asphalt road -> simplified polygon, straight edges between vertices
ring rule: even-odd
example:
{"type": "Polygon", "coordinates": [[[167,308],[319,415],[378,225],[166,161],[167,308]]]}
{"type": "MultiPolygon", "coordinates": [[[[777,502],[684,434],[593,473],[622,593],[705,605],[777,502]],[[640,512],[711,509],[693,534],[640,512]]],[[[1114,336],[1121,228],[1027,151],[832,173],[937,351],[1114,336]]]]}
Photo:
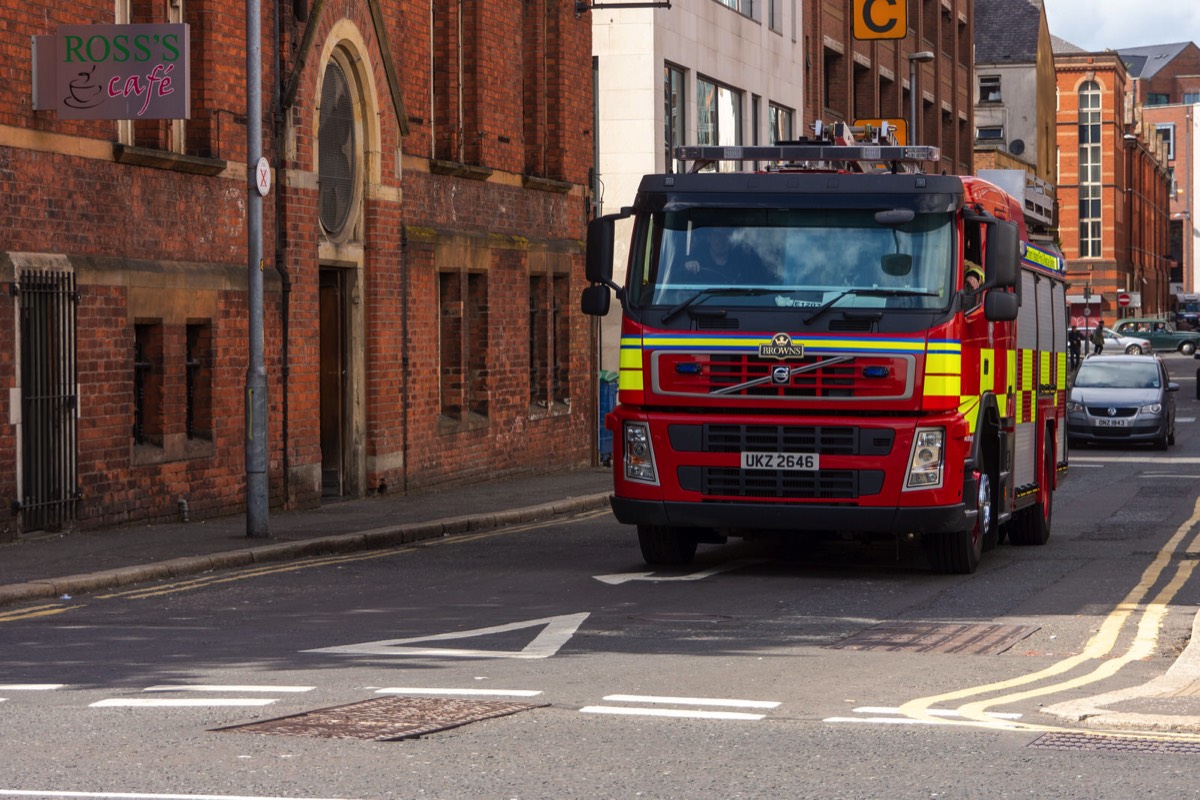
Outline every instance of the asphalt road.
{"type": "Polygon", "coordinates": [[[1165,454],[1144,448],[1073,451],[1071,473],[1056,495],[1054,532],[1046,547],[993,549],[973,576],[933,575],[918,551],[846,544],[794,554],[756,542],[702,547],[696,563],[681,571],[646,573],[632,532],[601,513],[389,550],[266,565],[72,598],[51,614],[20,605],[0,613],[0,796],[181,796],[281,798],[665,798],[1194,797],[1200,743],[1200,676],[1187,649],[1200,600],[1195,567],[1200,444],[1193,359],[1168,354],[1167,364],[1180,383],[1178,444],[1165,454]],[[318,721],[346,732],[386,727],[402,715],[423,713],[436,724],[493,709],[493,702],[514,713],[398,741],[319,737],[318,721]],[[320,720],[300,718],[291,732],[259,733],[237,727],[348,705],[320,720]]]}

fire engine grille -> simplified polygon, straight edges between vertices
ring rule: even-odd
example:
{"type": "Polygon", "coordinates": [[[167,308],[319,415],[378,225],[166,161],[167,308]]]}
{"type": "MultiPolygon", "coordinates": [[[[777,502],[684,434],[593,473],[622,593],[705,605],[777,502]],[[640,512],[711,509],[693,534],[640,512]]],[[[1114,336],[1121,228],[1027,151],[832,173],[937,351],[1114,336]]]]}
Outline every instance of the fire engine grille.
{"type": "Polygon", "coordinates": [[[721,453],[749,451],[754,452],[799,452],[853,455],[857,450],[857,430],[852,427],[728,425],[711,424],[705,426],[704,436],[705,440],[704,452],[721,453]]]}
{"type": "Polygon", "coordinates": [[[765,399],[837,398],[846,399],[895,399],[909,397],[912,391],[909,381],[914,364],[911,359],[885,356],[815,356],[785,361],[761,358],[754,354],[715,354],[671,352],[661,354],[656,362],[656,389],[667,394],[712,395],[734,398],[765,399]],[[774,382],[775,371],[782,366],[792,370],[783,382],[774,382]]]}
{"type": "Polygon", "coordinates": [[[672,449],[676,452],[723,453],[757,452],[814,453],[825,455],[867,456],[884,457],[891,453],[894,442],[894,431],[886,428],[873,429],[847,426],[730,424],[672,424],[668,431],[672,449]]]}
{"type": "Polygon", "coordinates": [[[745,470],[734,468],[701,468],[701,491],[706,495],[713,496],[788,499],[818,499],[851,500],[860,496],[860,480],[866,474],[876,479],[872,483],[882,485],[882,471],[824,470],[809,472],[786,470],[745,470]]]}

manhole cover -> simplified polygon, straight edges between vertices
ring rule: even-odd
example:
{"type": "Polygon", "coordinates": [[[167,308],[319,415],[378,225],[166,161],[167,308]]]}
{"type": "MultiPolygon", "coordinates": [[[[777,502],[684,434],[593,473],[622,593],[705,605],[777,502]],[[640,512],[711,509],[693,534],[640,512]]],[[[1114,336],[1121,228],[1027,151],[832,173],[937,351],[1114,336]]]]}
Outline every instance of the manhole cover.
{"type": "Polygon", "coordinates": [[[1162,738],[1109,736],[1079,733],[1047,733],[1030,743],[1029,747],[1048,749],[1071,750],[1113,750],[1129,752],[1145,752],[1179,754],[1200,754],[1200,742],[1178,740],[1162,738]]]}
{"type": "Polygon", "coordinates": [[[929,653],[980,654],[1000,654],[1036,631],[1036,626],[981,624],[900,622],[887,622],[869,628],[830,646],[834,649],[899,651],[929,653]]]}
{"type": "Polygon", "coordinates": [[[549,705],[492,701],[473,701],[458,699],[390,697],[375,699],[313,711],[266,721],[215,729],[219,731],[295,735],[311,737],[389,741],[413,738],[487,719],[504,716],[549,705]]]}

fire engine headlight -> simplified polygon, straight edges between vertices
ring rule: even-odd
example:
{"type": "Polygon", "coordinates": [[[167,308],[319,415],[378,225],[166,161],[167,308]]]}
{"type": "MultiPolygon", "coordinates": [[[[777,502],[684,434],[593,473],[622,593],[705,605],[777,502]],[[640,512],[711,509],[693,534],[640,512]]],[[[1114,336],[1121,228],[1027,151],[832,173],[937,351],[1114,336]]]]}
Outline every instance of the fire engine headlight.
{"type": "Polygon", "coordinates": [[[626,479],[653,484],[658,484],[648,424],[640,422],[625,422],[624,427],[624,466],[626,479]]]}
{"type": "Polygon", "coordinates": [[[945,431],[943,428],[917,429],[914,440],[908,473],[907,488],[913,489],[941,487],[943,478],[944,448],[945,431]]]}

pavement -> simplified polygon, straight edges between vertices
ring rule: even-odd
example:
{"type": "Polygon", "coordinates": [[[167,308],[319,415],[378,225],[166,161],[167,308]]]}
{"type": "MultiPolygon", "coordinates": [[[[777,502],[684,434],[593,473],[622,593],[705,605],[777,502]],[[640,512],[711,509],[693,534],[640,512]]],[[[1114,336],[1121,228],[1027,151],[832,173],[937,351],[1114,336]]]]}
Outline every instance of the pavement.
{"type": "Polygon", "coordinates": [[[392,547],[406,543],[607,508],[612,485],[611,469],[598,467],[543,475],[527,475],[412,494],[389,493],[366,498],[328,502],[315,509],[299,511],[269,510],[265,537],[248,537],[245,514],[202,520],[130,525],[94,530],[25,535],[13,542],[0,542],[0,605],[88,593],[124,585],[187,576],[215,570],[322,554],[392,547]]]}

